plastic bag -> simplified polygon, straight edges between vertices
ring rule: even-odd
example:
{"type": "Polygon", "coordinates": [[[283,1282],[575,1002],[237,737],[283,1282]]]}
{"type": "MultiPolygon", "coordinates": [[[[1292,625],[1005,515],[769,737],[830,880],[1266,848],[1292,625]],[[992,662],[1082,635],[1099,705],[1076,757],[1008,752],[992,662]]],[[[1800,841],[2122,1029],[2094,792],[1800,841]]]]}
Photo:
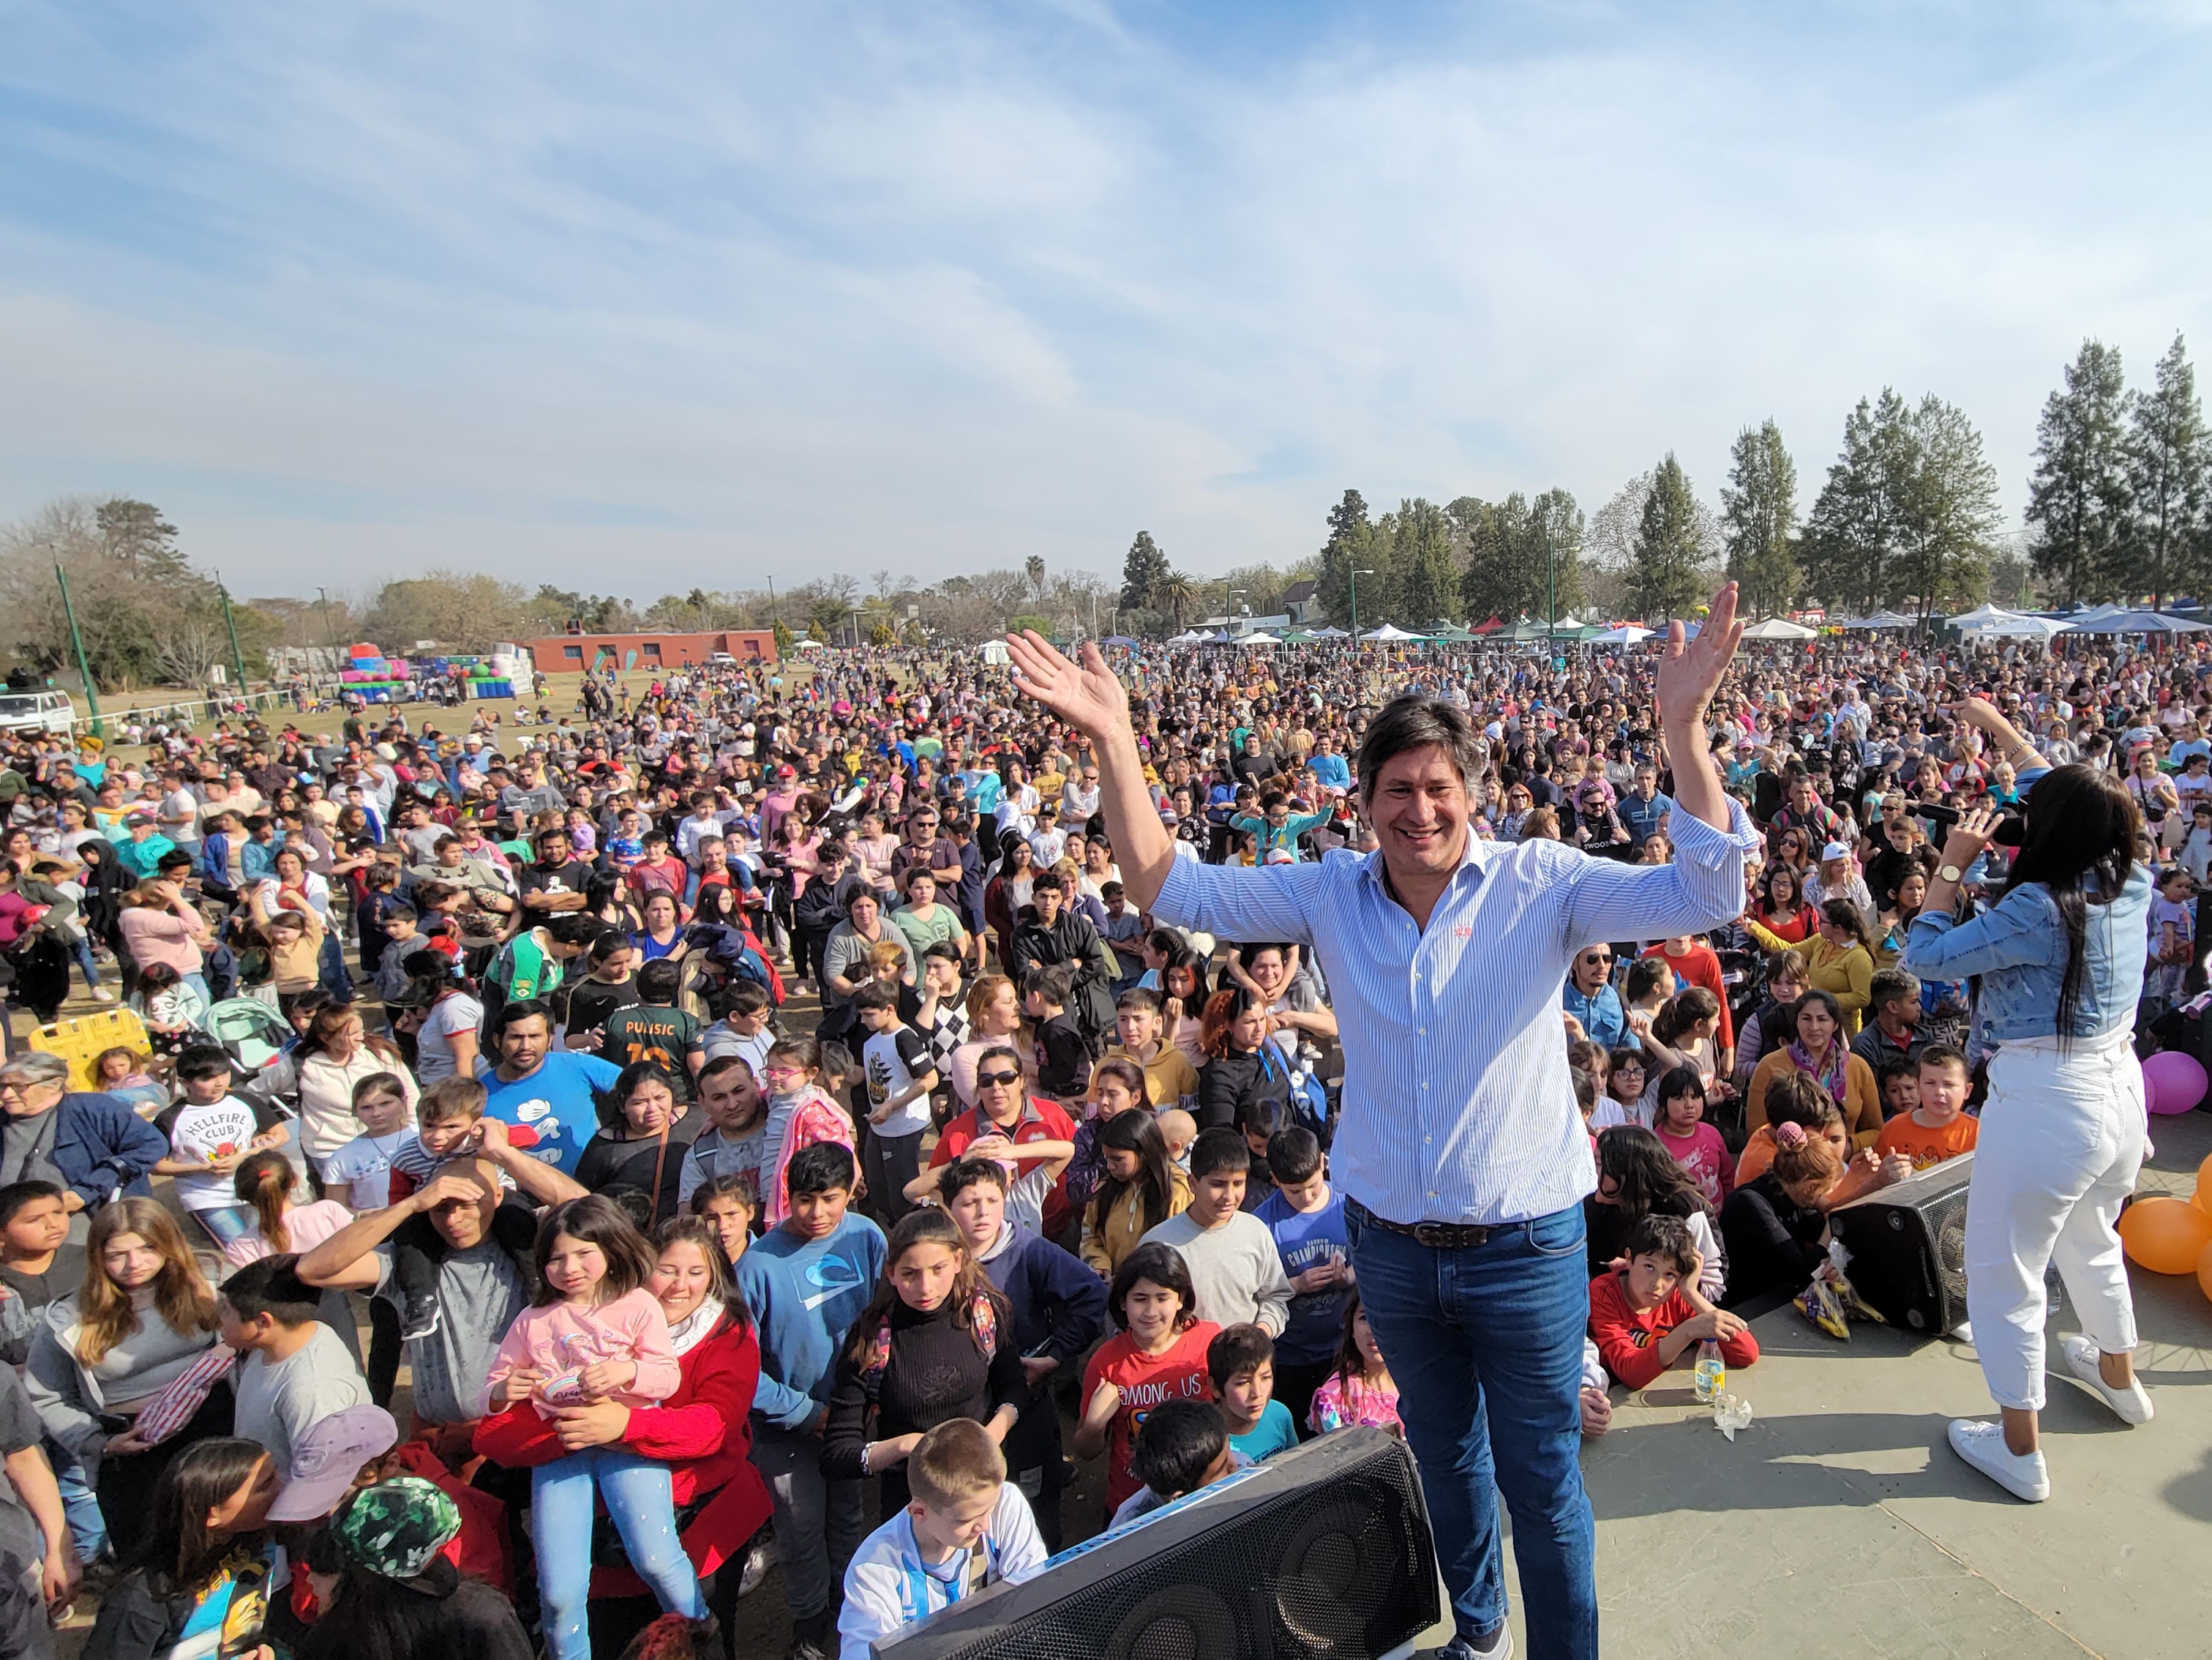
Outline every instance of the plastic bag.
{"type": "Polygon", "coordinates": [[[1855,1318],[1886,1323],[1883,1316],[1855,1290],[1845,1272],[1849,1256],[1840,1241],[1831,1241],[1828,1259],[1816,1271],[1805,1290],[1793,1301],[1796,1307],[1812,1323],[1838,1340],[1849,1341],[1849,1322],[1855,1318]]]}

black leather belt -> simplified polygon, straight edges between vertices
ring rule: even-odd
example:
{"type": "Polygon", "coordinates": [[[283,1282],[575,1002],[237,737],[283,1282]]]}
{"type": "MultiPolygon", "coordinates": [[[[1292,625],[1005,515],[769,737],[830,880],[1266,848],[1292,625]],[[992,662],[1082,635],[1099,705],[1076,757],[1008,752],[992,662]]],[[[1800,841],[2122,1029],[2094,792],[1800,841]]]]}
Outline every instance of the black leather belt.
{"type": "Polygon", "coordinates": [[[1364,1224],[1413,1239],[1426,1248],[1440,1250],[1471,1249],[1482,1246],[1492,1239],[1526,1229],[1527,1221],[1500,1225],[1464,1225],[1430,1221],[1406,1224],[1377,1216],[1358,1201],[1347,1196],[1345,1209],[1364,1224]]]}

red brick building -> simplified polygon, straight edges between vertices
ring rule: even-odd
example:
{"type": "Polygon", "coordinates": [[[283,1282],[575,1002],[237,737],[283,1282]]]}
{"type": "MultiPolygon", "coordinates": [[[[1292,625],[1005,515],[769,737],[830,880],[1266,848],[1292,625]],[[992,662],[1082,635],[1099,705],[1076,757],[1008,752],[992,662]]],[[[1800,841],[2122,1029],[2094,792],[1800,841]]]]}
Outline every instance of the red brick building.
{"type": "Polygon", "coordinates": [[[689,633],[565,634],[526,642],[539,672],[548,674],[588,672],[596,665],[622,671],[654,672],[708,663],[716,653],[726,654],[742,665],[774,665],[778,658],[773,632],[763,629],[689,633]]]}

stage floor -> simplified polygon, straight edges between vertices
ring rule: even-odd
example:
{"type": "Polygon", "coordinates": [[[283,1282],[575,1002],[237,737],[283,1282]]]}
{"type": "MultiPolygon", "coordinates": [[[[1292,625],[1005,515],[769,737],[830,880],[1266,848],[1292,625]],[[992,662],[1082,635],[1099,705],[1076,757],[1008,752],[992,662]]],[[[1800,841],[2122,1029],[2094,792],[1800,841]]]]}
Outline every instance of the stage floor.
{"type": "MultiPolygon", "coordinates": [[[[1691,1402],[1686,1370],[1616,1406],[1613,1431],[1588,1448],[1583,1467],[1597,1521],[1600,1590],[1606,1652],[1793,1655],[2203,1657],[2212,1651],[2212,1308],[2192,1276],[2168,1277],[2131,1269],[2143,1342],[2136,1360],[2158,1414],[2148,1426],[2125,1427],[2068,1373],[2052,1377],[2042,1428],[2054,1493],[2043,1505],[2021,1505],[1957,1459],[1944,1439],[1950,1417],[1994,1414],[1971,1346],[1946,1341],[1910,1343],[1882,1326],[1855,1325],[1850,1344],[1835,1342],[1786,1307],[1754,1321],[1763,1359],[1729,1380],[1753,1403],[1758,1420],[1731,1444],[1691,1402]]],[[[2212,1112],[2153,1121],[2155,1152],[2137,1190],[2190,1194],[2198,1164],[2212,1149],[2212,1112]]],[[[2075,1329],[2063,1305],[2049,1332],[2075,1329]]]]}

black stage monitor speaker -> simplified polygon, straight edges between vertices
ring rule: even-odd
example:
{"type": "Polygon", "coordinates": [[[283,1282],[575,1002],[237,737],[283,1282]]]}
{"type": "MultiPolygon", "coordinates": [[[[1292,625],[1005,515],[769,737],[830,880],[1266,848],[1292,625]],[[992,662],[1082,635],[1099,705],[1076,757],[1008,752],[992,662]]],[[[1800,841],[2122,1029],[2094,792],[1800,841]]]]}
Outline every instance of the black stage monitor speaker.
{"type": "Polygon", "coordinates": [[[1849,1274],[1853,1286],[1893,1326],[1932,1336],[1951,1330],[1967,1318],[1963,1241],[1968,1189],[1973,1160],[1972,1152],[1936,1164],[1832,1213],[1831,1227],[1850,1254],[1849,1274]]]}
{"type": "Polygon", "coordinates": [[[878,1660],[1382,1660],[1449,1643],[1453,1636],[1418,1474],[1404,1443],[1375,1428],[1353,1428],[1308,1443],[1164,1509],[1140,1525],[1073,1547],[1025,1584],[997,1584],[874,1646],[878,1660]]]}

